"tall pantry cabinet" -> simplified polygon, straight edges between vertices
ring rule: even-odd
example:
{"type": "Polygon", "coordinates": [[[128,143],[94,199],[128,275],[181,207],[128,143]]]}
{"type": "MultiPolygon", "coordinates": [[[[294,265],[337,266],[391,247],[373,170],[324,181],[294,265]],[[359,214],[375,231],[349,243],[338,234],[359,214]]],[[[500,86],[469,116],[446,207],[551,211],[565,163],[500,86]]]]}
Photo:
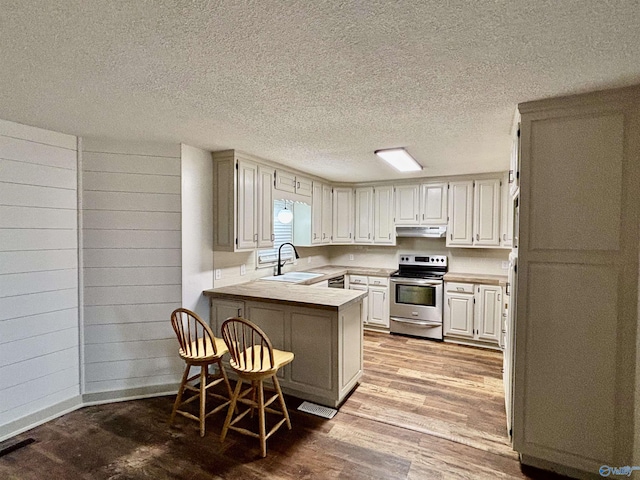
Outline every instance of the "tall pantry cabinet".
{"type": "Polygon", "coordinates": [[[636,349],[638,332],[638,275],[640,187],[640,86],[521,104],[520,228],[519,232],[513,439],[523,463],[558,470],[577,476],[596,475],[602,465],[619,466],[640,464],[640,416],[639,353],[636,349]]]}

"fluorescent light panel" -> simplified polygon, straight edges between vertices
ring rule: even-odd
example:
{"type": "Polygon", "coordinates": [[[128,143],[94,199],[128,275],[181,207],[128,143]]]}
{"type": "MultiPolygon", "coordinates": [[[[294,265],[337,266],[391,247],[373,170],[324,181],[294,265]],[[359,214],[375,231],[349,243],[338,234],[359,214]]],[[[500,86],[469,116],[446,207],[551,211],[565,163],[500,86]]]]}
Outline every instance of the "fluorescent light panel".
{"type": "Polygon", "coordinates": [[[404,148],[395,148],[391,149],[376,150],[374,153],[398,170],[402,172],[419,171],[423,168],[404,148]]]}

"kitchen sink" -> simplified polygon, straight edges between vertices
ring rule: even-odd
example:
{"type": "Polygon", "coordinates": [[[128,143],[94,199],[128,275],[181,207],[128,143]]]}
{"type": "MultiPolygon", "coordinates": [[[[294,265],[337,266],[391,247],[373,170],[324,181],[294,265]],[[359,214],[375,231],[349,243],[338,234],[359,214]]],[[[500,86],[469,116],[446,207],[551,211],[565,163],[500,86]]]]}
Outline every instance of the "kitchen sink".
{"type": "Polygon", "coordinates": [[[260,278],[260,280],[276,281],[293,283],[297,283],[323,276],[323,273],[299,272],[288,272],[282,275],[265,277],[260,278]]]}

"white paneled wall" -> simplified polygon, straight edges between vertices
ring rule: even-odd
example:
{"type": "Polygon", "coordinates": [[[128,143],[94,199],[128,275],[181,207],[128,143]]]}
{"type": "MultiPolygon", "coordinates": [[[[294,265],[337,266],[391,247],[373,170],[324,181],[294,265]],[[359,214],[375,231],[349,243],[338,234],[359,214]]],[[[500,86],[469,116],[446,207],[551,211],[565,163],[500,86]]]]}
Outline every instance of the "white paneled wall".
{"type": "Polygon", "coordinates": [[[77,138],[0,120],[0,439],[24,429],[80,404],[79,365],[78,293],[77,176],[77,138]]]}
{"type": "Polygon", "coordinates": [[[169,146],[83,139],[82,164],[82,212],[84,379],[85,400],[97,401],[153,392],[154,387],[165,391],[178,381],[183,364],[177,355],[177,343],[170,325],[170,312],[181,305],[181,174],[180,145],[169,146]]]}

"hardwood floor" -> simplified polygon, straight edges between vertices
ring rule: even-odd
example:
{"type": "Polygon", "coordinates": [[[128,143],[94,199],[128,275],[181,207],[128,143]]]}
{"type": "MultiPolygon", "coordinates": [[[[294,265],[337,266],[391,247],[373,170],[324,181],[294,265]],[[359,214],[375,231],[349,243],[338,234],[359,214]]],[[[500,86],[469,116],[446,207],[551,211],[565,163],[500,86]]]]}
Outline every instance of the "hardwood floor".
{"type": "Polygon", "coordinates": [[[268,456],[262,460],[258,440],[231,432],[223,444],[218,440],[225,414],[218,414],[207,419],[207,435],[200,439],[197,422],[179,418],[174,428],[167,427],[174,397],[162,397],[83,408],[18,436],[7,443],[33,438],[36,442],[0,457],[0,478],[14,480],[71,479],[244,479],[429,479],[562,478],[535,469],[522,473],[515,453],[509,447],[506,433],[501,374],[502,360],[499,352],[376,333],[366,332],[365,337],[365,374],[361,383],[331,421],[297,411],[300,400],[288,397],[287,402],[292,418],[293,430],[280,429],[268,442],[268,456]]]}

